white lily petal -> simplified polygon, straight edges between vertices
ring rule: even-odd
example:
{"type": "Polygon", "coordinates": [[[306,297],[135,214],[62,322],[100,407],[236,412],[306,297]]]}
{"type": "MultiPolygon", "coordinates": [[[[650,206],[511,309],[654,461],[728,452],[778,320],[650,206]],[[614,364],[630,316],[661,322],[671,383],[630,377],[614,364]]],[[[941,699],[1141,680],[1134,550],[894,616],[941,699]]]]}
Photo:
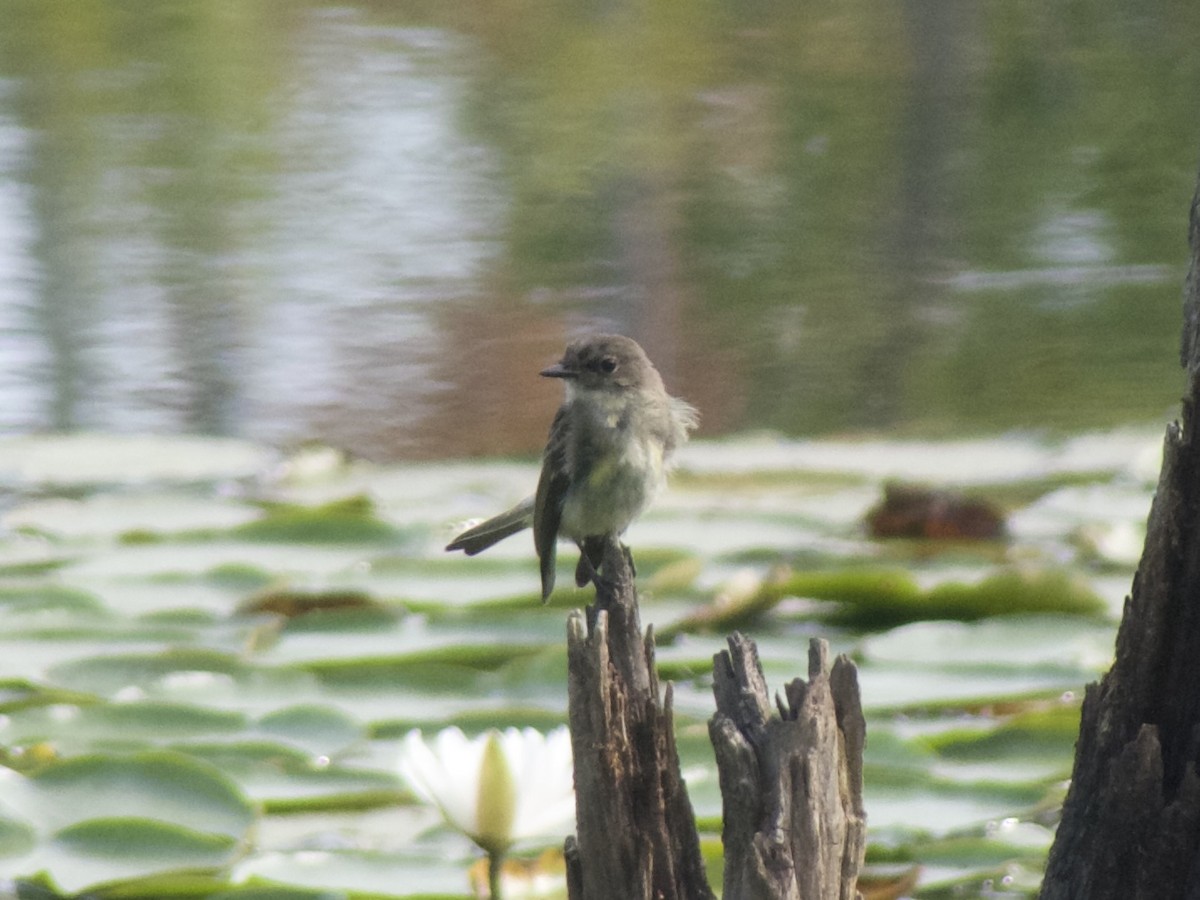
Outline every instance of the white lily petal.
{"type": "Polygon", "coordinates": [[[437,765],[434,756],[425,745],[420,730],[413,729],[405,737],[399,764],[400,773],[413,791],[428,803],[437,802],[429,786],[436,773],[437,765]]]}
{"type": "Polygon", "coordinates": [[[433,751],[428,747],[419,731],[414,730],[406,736],[400,770],[415,792],[438,807],[442,814],[453,827],[467,834],[476,832],[476,809],[483,745],[482,741],[469,741],[459,728],[443,729],[436,737],[433,751]]]}
{"type": "Polygon", "coordinates": [[[545,735],[531,728],[486,732],[469,741],[458,727],[441,730],[430,746],[418,731],[409,732],[403,743],[400,772],[419,796],[438,807],[447,821],[490,852],[504,850],[515,841],[547,837],[560,838],[571,829],[574,817],[573,771],[569,731],[563,726],[545,735]]]}
{"type": "Polygon", "coordinates": [[[564,726],[544,735],[530,728],[521,733],[520,759],[514,760],[519,780],[518,808],[514,829],[514,841],[540,837],[563,837],[573,826],[575,812],[573,782],[573,769],[569,731],[564,726]]]}

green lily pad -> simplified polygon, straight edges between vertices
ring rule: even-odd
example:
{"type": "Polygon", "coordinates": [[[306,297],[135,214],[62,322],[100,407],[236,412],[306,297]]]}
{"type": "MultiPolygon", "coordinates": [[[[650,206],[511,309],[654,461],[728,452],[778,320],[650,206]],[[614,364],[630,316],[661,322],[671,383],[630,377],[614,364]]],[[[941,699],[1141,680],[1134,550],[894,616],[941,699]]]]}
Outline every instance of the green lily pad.
{"type": "Polygon", "coordinates": [[[946,582],[924,591],[907,571],[899,570],[863,570],[798,573],[782,581],[765,583],[762,590],[769,599],[778,600],[788,596],[814,599],[831,605],[826,609],[814,609],[812,615],[834,624],[864,628],[878,628],[919,620],[946,619],[970,621],[991,616],[1055,612],[1100,617],[1107,606],[1085,582],[1062,571],[1003,571],[975,584],[946,582]]]}
{"type": "Polygon", "coordinates": [[[987,731],[944,732],[926,739],[926,743],[943,758],[965,761],[987,761],[1001,767],[1019,765],[1021,761],[1044,758],[1059,762],[1069,769],[1079,732],[1080,708],[1078,704],[1062,704],[1055,707],[1023,713],[987,731]]]}
{"type": "Polygon", "coordinates": [[[254,564],[244,563],[222,563],[215,565],[204,574],[206,581],[219,588],[247,592],[263,589],[274,582],[276,576],[254,564]]]}
{"type": "Polygon", "coordinates": [[[1079,675],[1069,672],[1048,670],[1025,672],[1011,668],[987,670],[957,670],[953,668],[924,667],[914,664],[905,666],[864,665],[859,668],[859,682],[865,709],[874,714],[893,713],[925,714],[945,710],[959,710],[1034,698],[1050,700],[1082,689],[1084,683],[1079,675]]]}
{"type": "Polygon", "coordinates": [[[175,870],[217,869],[232,862],[257,814],[252,804],[215,768],[178,754],[149,752],[126,757],[87,756],[51,763],[29,777],[1,769],[3,806],[25,824],[27,853],[0,860],[0,876],[12,878],[32,878],[36,872],[58,889],[73,894],[101,884],[134,879],[175,870]],[[39,839],[28,847],[29,835],[39,839]]]}
{"type": "MultiPolygon", "coordinates": [[[[94,631],[76,631],[66,634],[5,636],[0,639],[0,679],[18,680],[31,677],[50,681],[46,674],[50,669],[95,656],[100,649],[107,649],[114,653],[145,651],[148,646],[161,647],[161,641],[149,638],[143,640],[118,638],[110,643],[102,628],[94,631]]],[[[87,686],[83,685],[82,692],[87,693],[87,686]]]]}
{"type": "Polygon", "coordinates": [[[1006,789],[996,786],[959,786],[936,781],[917,782],[909,786],[876,786],[867,781],[863,803],[871,816],[871,826],[881,837],[894,831],[900,833],[941,836],[989,821],[997,821],[1011,815],[1012,811],[1032,807],[1041,799],[1043,792],[1036,787],[1018,786],[1006,789]]]}
{"type": "Polygon", "coordinates": [[[237,713],[218,711],[189,705],[152,702],[111,704],[96,703],[84,706],[61,704],[24,709],[11,713],[0,725],[0,740],[7,744],[22,745],[45,742],[51,744],[61,753],[85,752],[94,749],[136,749],[199,735],[234,734],[247,727],[245,717],[237,713]]]}
{"type": "Polygon", "coordinates": [[[129,653],[98,656],[72,662],[52,669],[49,674],[55,682],[66,686],[87,687],[96,692],[111,693],[132,685],[142,688],[179,673],[207,673],[212,677],[246,678],[254,670],[232,654],[212,650],[185,648],[173,648],[158,653],[142,654],[129,653]]]}
{"type": "Polygon", "coordinates": [[[249,478],[266,470],[277,458],[275,451],[242,441],[226,438],[75,433],[58,435],[27,435],[0,439],[0,482],[15,486],[77,488],[111,484],[130,485],[166,482],[183,483],[209,483],[221,480],[249,478]]]}
{"type": "Polygon", "coordinates": [[[272,742],[267,738],[256,740],[232,740],[226,743],[211,742],[185,742],[172,745],[179,751],[217,767],[238,785],[243,793],[270,813],[289,813],[365,809],[396,804],[405,796],[396,772],[394,758],[386,771],[362,765],[346,765],[323,756],[315,756],[290,744],[272,742]]]}
{"type": "MultiPolygon", "coordinates": [[[[85,896],[99,900],[197,900],[201,898],[209,900],[214,892],[228,884],[228,866],[210,866],[170,869],[125,877],[99,884],[89,884],[85,896]]],[[[46,895],[46,900],[57,900],[59,894],[46,895]]],[[[22,883],[21,897],[25,897],[26,884],[22,883]]],[[[36,900],[41,895],[30,895],[30,900],[36,900]]],[[[152,865],[141,868],[153,869],[152,865]]]]}
{"type": "Polygon", "coordinates": [[[76,704],[83,705],[96,702],[98,698],[85,692],[76,692],[38,684],[21,679],[1,679],[0,684],[0,713],[11,714],[27,709],[60,704],[76,704]]]}
{"type": "Polygon", "coordinates": [[[205,900],[344,900],[350,896],[346,892],[270,885],[249,884],[242,886],[218,891],[207,895],[205,900]]]}
{"type": "Polygon", "coordinates": [[[299,705],[276,711],[261,718],[258,723],[258,730],[266,735],[284,738],[315,753],[329,754],[342,749],[364,737],[364,730],[357,722],[343,711],[329,706],[299,705]]]}
{"type": "Polygon", "coordinates": [[[1009,858],[1003,866],[985,869],[962,869],[928,866],[923,868],[919,897],[923,900],[958,900],[963,897],[995,895],[998,888],[1006,898],[1026,898],[1036,900],[1042,881],[1044,866],[1039,858],[1021,860],[1009,858]]]}
{"type": "MultiPolygon", "coordinates": [[[[433,625],[425,618],[400,616],[390,610],[366,610],[310,615],[288,621],[274,633],[273,643],[261,650],[258,659],[267,664],[294,667],[354,665],[364,661],[415,656],[420,660],[431,655],[453,657],[455,647],[464,648],[461,661],[469,661],[475,654],[470,648],[485,645],[499,630],[489,631],[487,624],[468,621],[451,625],[433,625]]],[[[531,646],[527,636],[519,642],[525,646],[531,646]]],[[[518,630],[511,635],[515,639],[523,638],[518,630]]]]}
{"type": "Polygon", "coordinates": [[[16,508],[6,514],[3,521],[8,527],[26,529],[61,538],[81,538],[85,537],[130,540],[132,536],[143,535],[145,540],[158,540],[167,535],[231,529],[256,519],[260,513],[250,505],[219,499],[196,492],[125,491],[120,493],[108,493],[79,498],[51,498],[36,501],[16,508]]]}
{"type": "Polygon", "coordinates": [[[314,696],[319,690],[318,678],[300,668],[260,666],[228,654],[199,649],[180,648],[154,653],[127,653],[81,659],[55,668],[47,674],[56,684],[66,687],[88,688],[126,702],[120,705],[133,707],[138,702],[154,702],[198,709],[208,707],[214,712],[266,714],[293,705],[297,696],[314,696]]]}
{"type": "Polygon", "coordinates": [[[56,571],[73,560],[78,555],[78,551],[71,551],[40,537],[17,533],[0,542],[0,578],[15,578],[28,579],[44,577],[56,571]]]}
{"type": "MultiPolygon", "coordinates": [[[[475,673],[495,670],[514,660],[538,654],[544,649],[541,645],[519,644],[514,643],[501,645],[482,643],[473,645],[451,645],[411,653],[352,660],[326,660],[309,662],[305,667],[330,684],[425,682],[430,687],[435,687],[441,675],[457,671],[475,673]]],[[[456,689],[448,682],[445,687],[451,690],[456,689]]]]}
{"type": "Polygon", "coordinates": [[[1024,859],[1039,863],[1053,839],[1053,830],[1011,817],[1004,820],[991,820],[983,827],[948,836],[885,846],[880,843],[873,844],[867,854],[868,862],[918,862],[925,866],[933,866],[962,871],[1004,865],[1015,859],[1024,859]]]}
{"type": "Polygon", "coordinates": [[[410,898],[451,898],[465,894],[467,886],[466,861],[461,858],[455,859],[438,852],[373,853],[364,851],[307,850],[266,854],[248,859],[235,867],[235,880],[261,885],[296,885],[308,889],[319,887],[329,891],[385,897],[396,895],[397,887],[402,885],[403,896],[410,898]],[[453,887],[460,887],[463,894],[447,893],[453,887]]]}
{"type": "Polygon", "coordinates": [[[81,730],[95,730],[101,727],[111,728],[115,736],[137,734],[142,739],[169,738],[173,739],[185,734],[231,732],[243,725],[244,718],[236,713],[213,710],[186,704],[143,701],[101,705],[85,708],[78,723],[81,730]]]}
{"type": "Polygon", "coordinates": [[[220,573],[239,573],[248,575],[256,571],[272,573],[272,581],[287,579],[326,578],[353,572],[363,562],[363,548],[357,545],[325,544],[308,544],[224,539],[217,540],[120,545],[107,548],[104,553],[89,556],[62,567],[61,577],[71,584],[91,585],[101,582],[118,582],[155,581],[163,584],[161,606],[172,605],[168,585],[179,579],[207,579],[213,589],[224,587],[220,573]]]}
{"type": "MultiPolygon", "coordinates": [[[[154,893],[140,896],[169,897],[177,893],[168,886],[172,873],[194,889],[197,872],[207,871],[215,874],[234,861],[239,842],[226,836],[200,833],[179,825],[134,818],[100,818],[63,829],[53,839],[37,849],[25,864],[36,869],[52,884],[70,894],[108,894],[105,886],[123,885],[126,891],[133,891],[132,882],[141,882],[141,891],[149,888],[148,879],[154,879],[154,893]]],[[[204,880],[211,886],[212,878],[204,880]]]]}
{"type": "Polygon", "coordinates": [[[72,642],[80,645],[111,646],[123,649],[132,644],[158,644],[190,641],[193,636],[192,630],[163,620],[157,621],[150,618],[139,620],[106,619],[90,622],[69,621],[58,623],[46,622],[13,629],[8,634],[9,639],[22,639],[31,643],[42,642],[72,642]]]}
{"type": "MultiPolygon", "coordinates": [[[[339,581],[340,586],[364,590],[375,596],[400,598],[408,609],[435,614],[439,611],[493,604],[515,606],[527,609],[539,605],[536,557],[529,546],[510,560],[491,552],[491,558],[475,557],[469,558],[456,554],[427,559],[398,558],[389,556],[372,558],[367,565],[348,572],[339,581]]],[[[564,575],[563,585],[569,584],[569,575],[564,575]]]]}
{"type": "Polygon", "coordinates": [[[331,767],[323,771],[306,770],[294,768],[281,770],[273,782],[261,778],[247,782],[248,791],[262,803],[265,811],[271,814],[294,814],[304,812],[326,812],[336,810],[365,810],[394,806],[403,799],[412,797],[403,788],[395,777],[382,773],[331,767]]]}
{"type": "Polygon", "coordinates": [[[7,622],[11,622],[14,616],[59,611],[84,619],[112,617],[111,613],[101,601],[91,593],[75,588],[39,582],[28,582],[21,584],[6,584],[0,587],[0,606],[7,622]]]}
{"type": "Polygon", "coordinates": [[[864,639],[859,646],[858,657],[870,663],[924,663],[935,659],[937,666],[978,669],[1060,670],[1079,673],[1079,679],[1089,679],[1103,672],[1111,664],[1116,627],[1108,622],[1057,615],[1019,615],[973,622],[936,621],[911,623],[864,639]]]}
{"type": "Polygon", "coordinates": [[[229,862],[238,842],[229,836],[198,832],[180,826],[142,818],[95,818],[61,829],[54,837],[54,844],[75,854],[118,859],[170,859],[174,865],[216,866],[229,862]]]}
{"type": "Polygon", "coordinates": [[[33,849],[37,840],[36,832],[30,825],[10,818],[0,817],[0,859],[25,855],[33,849]]]}
{"type": "Polygon", "coordinates": [[[1130,430],[1096,434],[1086,434],[1055,444],[1014,436],[947,441],[897,440],[792,440],[771,436],[738,437],[720,441],[693,442],[680,449],[679,464],[684,471],[701,476],[792,472],[862,477],[878,480],[895,479],[942,484],[1003,484],[1056,475],[1124,473],[1132,460],[1151,440],[1162,440],[1151,432],[1130,430]]]}
{"type": "Polygon", "coordinates": [[[149,751],[127,756],[83,756],[52,763],[28,777],[10,773],[4,794],[4,803],[41,830],[56,833],[80,823],[98,819],[146,819],[240,840],[255,818],[255,808],[221,772],[208,765],[171,751],[149,751]]]}
{"type": "MultiPolygon", "coordinates": [[[[372,728],[371,737],[377,740],[391,739],[398,740],[414,728],[433,733],[445,727],[456,726],[468,734],[478,734],[490,728],[504,729],[509,727],[520,728],[530,727],[545,732],[565,724],[565,717],[562,711],[513,704],[503,707],[488,706],[484,708],[461,711],[452,716],[423,719],[397,719],[378,723],[372,728]]],[[[398,757],[400,750],[396,748],[390,751],[392,757],[398,757]]]]}
{"type": "Polygon", "coordinates": [[[400,530],[378,518],[371,500],[363,494],[314,507],[275,503],[267,505],[265,516],[234,529],[235,534],[248,540],[294,543],[330,543],[334,544],[392,542],[402,539],[404,535],[400,530]]]}

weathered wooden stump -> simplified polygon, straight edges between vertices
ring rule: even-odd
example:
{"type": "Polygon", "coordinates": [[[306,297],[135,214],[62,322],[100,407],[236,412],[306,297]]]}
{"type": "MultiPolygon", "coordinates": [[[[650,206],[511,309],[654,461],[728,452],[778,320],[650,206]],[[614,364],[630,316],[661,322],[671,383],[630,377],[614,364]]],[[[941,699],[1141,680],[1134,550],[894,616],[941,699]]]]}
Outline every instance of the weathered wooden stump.
{"type": "Polygon", "coordinates": [[[854,900],[866,842],[866,820],[862,799],[862,754],[866,735],[855,669],[847,657],[841,655],[829,669],[827,642],[815,639],[809,645],[809,682],[797,678],[785,687],[786,702],[779,700],[779,716],[774,715],[754,643],[737,633],[729,638],[729,649],[714,657],[714,691],[718,710],[710,722],[710,734],[715,748],[724,805],[724,900],[854,900]]]}
{"type": "Polygon", "coordinates": [[[573,900],[713,900],[707,881],[693,811],[680,770],[673,728],[670,684],[660,701],[652,632],[642,636],[631,564],[619,544],[614,539],[606,546],[602,568],[605,578],[597,587],[596,602],[584,615],[575,612],[568,620],[568,684],[569,718],[575,764],[577,835],[566,842],[568,892],[573,900]]]}
{"type": "MultiPolygon", "coordinates": [[[[809,648],[809,682],[797,679],[787,686],[779,717],[773,715],[754,643],[736,634],[715,661],[717,712],[710,723],[724,800],[725,900],[853,900],[865,844],[865,817],[862,806],[862,752],[865,734],[854,665],[841,656],[829,670],[826,643],[814,640],[809,648]]],[[[641,632],[632,568],[620,546],[613,540],[606,548],[595,606],[568,619],[569,716],[575,762],[577,834],[566,841],[568,891],[572,900],[710,900],[714,896],[707,882],[693,811],[681,774],[673,730],[670,684],[660,701],[652,632],[641,632]]]]}
{"type": "Polygon", "coordinates": [[[1191,208],[1191,266],[1185,289],[1185,318],[1181,357],[1188,376],[1181,423],[1167,428],[1160,479],[1148,522],[1146,542],[1117,638],[1115,661],[1109,673],[1086,690],[1072,780],[1040,893],[1043,900],[1168,900],[1200,897],[1200,694],[1200,426],[1200,186],[1191,208]]]}

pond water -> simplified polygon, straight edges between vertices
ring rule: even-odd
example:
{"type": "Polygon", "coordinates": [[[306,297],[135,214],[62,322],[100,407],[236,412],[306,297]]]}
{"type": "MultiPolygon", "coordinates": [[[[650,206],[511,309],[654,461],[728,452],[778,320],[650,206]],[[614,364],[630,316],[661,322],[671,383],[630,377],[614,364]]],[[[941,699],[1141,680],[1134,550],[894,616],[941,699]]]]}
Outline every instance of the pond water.
{"type": "Polygon", "coordinates": [[[645,344],[673,389],[701,408],[705,435],[765,427],[796,435],[884,431],[936,436],[1030,428],[1060,433],[1169,416],[1180,385],[1175,358],[1188,209],[1200,136],[1193,98],[1200,60],[1190,46],[1200,15],[1194,4],[978,2],[621,4],[566,4],[179,0],[163,3],[6,1],[0,43],[0,431],[92,429],[237,435],[277,443],[317,439],[378,460],[536,451],[558,393],[534,375],[574,333],[600,328],[630,332],[645,344]]]}

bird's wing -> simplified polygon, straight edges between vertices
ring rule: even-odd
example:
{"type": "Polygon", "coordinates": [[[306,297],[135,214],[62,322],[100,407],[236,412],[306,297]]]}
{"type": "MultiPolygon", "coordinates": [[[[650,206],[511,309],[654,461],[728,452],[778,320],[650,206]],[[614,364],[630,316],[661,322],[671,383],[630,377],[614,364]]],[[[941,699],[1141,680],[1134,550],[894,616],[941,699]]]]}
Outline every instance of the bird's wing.
{"type": "Polygon", "coordinates": [[[563,505],[570,482],[568,470],[568,442],[567,405],[563,404],[557,412],[552,424],[544,456],[535,498],[533,523],[535,544],[540,563],[543,603],[547,600],[553,588],[555,579],[556,545],[563,505]]]}

